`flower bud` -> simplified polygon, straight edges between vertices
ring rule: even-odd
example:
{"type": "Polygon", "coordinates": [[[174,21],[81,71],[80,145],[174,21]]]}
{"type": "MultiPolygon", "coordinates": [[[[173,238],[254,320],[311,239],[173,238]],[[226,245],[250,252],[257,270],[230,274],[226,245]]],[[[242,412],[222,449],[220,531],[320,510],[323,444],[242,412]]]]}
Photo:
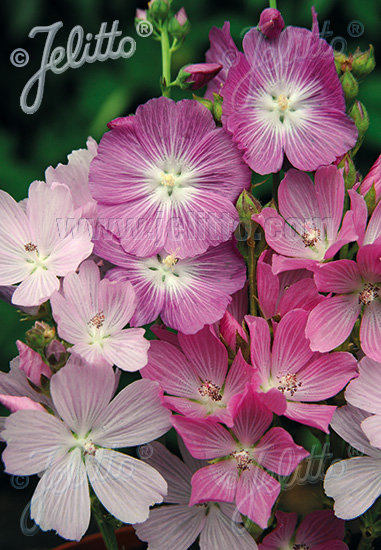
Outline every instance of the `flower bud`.
{"type": "Polygon", "coordinates": [[[357,81],[350,71],[346,70],[340,79],[343,89],[346,102],[348,103],[354,99],[357,96],[359,89],[357,81]]]}
{"type": "Polygon", "coordinates": [[[356,182],[357,178],[356,169],[353,160],[349,154],[350,153],[346,153],[342,158],[338,165],[338,169],[343,168],[343,176],[345,183],[346,189],[351,189],[356,182]]]}
{"type": "Polygon", "coordinates": [[[149,11],[149,15],[154,19],[165,19],[167,16],[169,12],[170,7],[168,1],[166,0],[152,0],[148,3],[149,11]]]}
{"type": "Polygon", "coordinates": [[[184,39],[190,30],[190,25],[184,8],[182,7],[174,16],[169,22],[168,27],[168,31],[171,36],[180,40],[184,39]]]}
{"type": "Polygon", "coordinates": [[[355,77],[360,79],[364,78],[371,73],[374,69],[376,64],[375,63],[374,49],[372,45],[370,45],[368,50],[364,52],[361,52],[358,47],[353,57],[352,67],[352,71],[355,77]]]}
{"type": "Polygon", "coordinates": [[[135,20],[139,20],[137,21],[143,20],[147,20],[147,14],[146,10],[138,9],[136,9],[135,20]]]}
{"type": "Polygon", "coordinates": [[[64,345],[56,339],[53,339],[47,346],[45,351],[45,355],[48,360],[50,364],[56,368],[64,365],[68,356],[68,353],[64,345]]]}
{"type": "Polygon", "coordinates": [[[358,138],[355,146],[352,151],[352,155],[356,154],[356,153],[361,146],[364,140],[365,134],[368,129],[369,125],[369,116],[365,107],[360,101],[356,100],[349,114],[349,115],[354,121],[358,130],[358,138]]]}
{"type": "Polygon", "coordinates": [[[251,220],[252,216],[261,212],[262,208],[258,200],[250,194],[244,189],[241,193],[237,200],[236,206],[239,216],[241,220],[251,220]]]}
{"type": "Polygon", "coordinates": [[[44,322],[40,321],[36,321],[34,325],[31,329],[27,331],[25,336],[27,344],[32,348],[37,349],[43,349],[55,336],[55,329],[44,322]]]}
{"type": "Polygon", "coordinates": [[[340,52],[336,51],[334,51],[334,60],[337,72],[339,77],[341,76],[344,71],[348,68],[350,71],[351,67],[351,63],[349,58],[344,54],[340,52]]]}
{"type": "Polygon", "coordinates": [[[221,122],[222,110],[223,97],[213,92],[214,101],[213,106],[213,115],[216,122],[221,122]]]}
{"type": "Polygon", "coordinates": [[[285,25],[285,24],[280,12],[276,9],[272,8],[267,8],[261,12],[258,28],[267,38],[272,39],[276,38],[281,32],[285,25]]]}
{"type": "Polygon", "coordinates": [[[180,70],[176,80],[177,84],[183,89],[196,90],[206,85],[222,69],[222,65],[215,63],[199,63],[185,66],[180,70]]]}

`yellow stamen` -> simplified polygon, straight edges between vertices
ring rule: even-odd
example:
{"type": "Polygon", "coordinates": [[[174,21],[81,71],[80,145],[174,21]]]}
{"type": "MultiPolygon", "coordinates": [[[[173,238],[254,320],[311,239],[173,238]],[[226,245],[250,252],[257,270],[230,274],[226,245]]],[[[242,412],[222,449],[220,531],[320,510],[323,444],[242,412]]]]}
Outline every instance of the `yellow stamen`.
{"type": "Polygon", "coordinates": [[[277,99],[277,101],[279,108],[283,111],[287,110],[289,106],[289,101],[285,94],[280,94],[277,99]]]}
{"type": "Polygon", "coordinates": [[[163,173],[161,176],[161,185],[164,185],[168,187],[174,187],[175,183],[175,176],[174,178],[173,174],[167,174],[163,173]]]}

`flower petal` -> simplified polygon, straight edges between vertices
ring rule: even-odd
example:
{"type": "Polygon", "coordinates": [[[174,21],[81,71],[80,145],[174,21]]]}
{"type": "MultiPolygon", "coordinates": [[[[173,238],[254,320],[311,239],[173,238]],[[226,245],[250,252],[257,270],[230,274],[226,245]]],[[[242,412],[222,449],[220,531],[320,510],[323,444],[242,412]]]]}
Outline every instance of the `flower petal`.
{"type": "Polygon", "coordinates": [[[295,444],[290,434],[281,428],[276,427],[269,430],[261,439],[254,449],[255,460],[265,468],[274,472],[280,475],[290,475],[295,469],[301,460],[309,456],[309,452],[302,447],[295,444]]]}
{"type": "Polygon", "coordinates": [[[202,468],[196,471],[192,478],[192,495],[189,503],[190,507],[196,504],[210,501],[233,502],[235,496],[238,480],[238,473],[237,464],[234,459],[228,459],[202,468]]]}

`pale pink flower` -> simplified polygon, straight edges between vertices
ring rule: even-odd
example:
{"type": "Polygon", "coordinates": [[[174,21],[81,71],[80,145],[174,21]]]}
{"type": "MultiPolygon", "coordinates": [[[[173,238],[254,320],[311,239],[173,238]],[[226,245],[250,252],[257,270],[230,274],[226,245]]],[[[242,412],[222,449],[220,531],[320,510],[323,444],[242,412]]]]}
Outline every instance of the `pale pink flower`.
{"type": "Polygon", "coordinates": [[[57,184],[50,186],[40,181],[35,181],[30,185],[26,211],[6,192],[0,190],[0,285],[20,284],[12,295],[12,304],[24,306],[36,306],[47,300],[59,287],[59,278],[76,269],[81,262],[91,254],[93,246],[91,242],[91,232],[89,226],[85,224],[73,234],[67,222],[74,216],[74,209],[70,191],[65,185],[57,184]]]}
{"type": "Polygon", "coordinates": [[[189,506],[191,495],[191,477],[200,468],[207,465],[205,461],[194,459],[189,453],[179,437],[179,446],[184,462],[167,450],[165,446],[157,442],[150,444],[151,456],[145,461],[155,468],[166,480],[168,484],[168,494],[164,498],[165,505],[151,510],[149,518],[146,522],[134,525],[137,534],[140,539],[149,543],[150,550],[162,550],[165,541],[166,548],[173,550],[187,550],[198,537],[201,550],[230,550],[234,549],[247,550],[257,550],[257,545],[241,523],[241,515],[233,504],[210,501],[201,506],[189,506]]]}
{"type": "Polygon", "coordinates": [[[53,316],[57,323],[57,328],[59,336],[73,345],[69,350],[72,354],[82,357],[89,363],[96,365],[115,365],[123,370],[130,371],[135,371],[143,367],[147,362],[147,351],[150,343],[144,338],[144,328],[124,329],[134,313],[137,301],[132,285],[128,282],[113,282],[106,279],[100,280],[100,274],[97,265],[91,260],[82,263],[78,274],[73,272],[64,277],[62,293],[57,291],[51,298],[53,316]]]}
{"type": "Polygon", "coordinates": [[[336,395],[356,373],[357,360],[350,353],[342,352],[321,354],[311,351],[308,339],[304,336],[308,312],[300,309],[296,309],[287,313],[274,328],[274,336],[272,345],[269,325],[263,318],[247,316],[246,321],[250,330],[251,348],[251,361],[259,376],[257,390],[265,404],[274,412],[306,425],[316,427],[328,433],[330,421],[336,407],[317,403],[336,395]]]}
{"type": "Polygon", "coordinates": [[[245,515],[262,528],[266,528],[271,514],[271,510],[280,491],[280,483],[264,470],[266,469],[281,475],[290,475],[301,460],[309,454],[306,450],[294,443],[292,437],[283,428],[275,427],[266,432],[272,421],[272,414],[263,403],[251,385],[247,385],[245,391],[236,404],[233,427],[229,431],[220,424],[209,420],[199,420],[176,416],[172,416],[172,423],[182,438],[193,457],[200,459],[213,460],[213,464],[200,469],[193,475],[190,505],[212,501],[235,502],[240,513],[245,515]]]}
{"type": "Polygon", "coordinates": [[[94,492],[105,508],[119,520],[125,523],[143,522],[147,519],[150,505],[162,502],[167,486],[165,480],[155,469],[141,461],[112,449],[140,445],[164,434],[170,427],[169,412],[160,405],[158,384],[147,380],[139,380],[126,387],[111,401],[115,386],[115,376],[112,369],[98,369],[88,365],[79,365],[73,360],[52,377],[50,387],[53,403],[59,416],[54,416],[45,411],[33,410],[20,410],[8,416],[2,436],[8,444],[2,456],[7,473],[15,475],[29,475],[43,473],[31,501],[31,518],[44,530],[55,529],[63,538],[79,540],[87,530],[90,519],[89,481],[94,492]]]}

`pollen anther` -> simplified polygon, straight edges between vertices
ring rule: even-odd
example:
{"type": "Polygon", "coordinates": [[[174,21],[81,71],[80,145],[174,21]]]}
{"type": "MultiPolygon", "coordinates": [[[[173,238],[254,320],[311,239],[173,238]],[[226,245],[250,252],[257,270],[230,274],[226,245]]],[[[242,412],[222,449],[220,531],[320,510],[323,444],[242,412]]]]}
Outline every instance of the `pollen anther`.
{"type": "Polygon", "coordinates": [[[291,396],[291,398],[300,386],[301,388],[302,382],[297,382],[296,374],[291,374],[289,373],[280,377],[278,375],[277,378],[279,382],[279,386],[276,388],[284,393],[286,391],[290,392],[291,396]]]}
{"type": "Polygon", "coordinates": [[[379,296],[380,289],[381,288],[371,283],[367,283],[362,291],[359,295],[358,303],[360,304],[369,305],[373,300],[379,296]]]}
{"type": "Polygon", "coordinates": [[[200,386],[198,390],[201,396],[205,397],[206,396],[211,397],[209,398],[213,401],[219,401],[223,398],[220,392],[220,387],[211,383],[211,381],[207,380],[200,386]]]}
{"type": "Polygon", "coordinates": [[[237,461],[237,468],[241,471],[245,471],[249,469],[249,464],[253,462],[248,451],[243,449],[239,450],[241,451],[234,451],[230,453],[230,456],[234,457],[237,461]]]}
{"type": "Polygon", "coordinates": [[[105,317],[103,313],[103,311],[100,311],[89,320],[88,323],[89,326],[93,326],[98,329],[102,327],[104,323],[105,319],[105,317]]]}
{"type": "Polygon", "coordinates": [[[26,244],[25,243],[24,248],[26,252],[31,252],[35,251],[38,252],[37,247],[36,245],[31,242],[30,242],[26,244]]]}

